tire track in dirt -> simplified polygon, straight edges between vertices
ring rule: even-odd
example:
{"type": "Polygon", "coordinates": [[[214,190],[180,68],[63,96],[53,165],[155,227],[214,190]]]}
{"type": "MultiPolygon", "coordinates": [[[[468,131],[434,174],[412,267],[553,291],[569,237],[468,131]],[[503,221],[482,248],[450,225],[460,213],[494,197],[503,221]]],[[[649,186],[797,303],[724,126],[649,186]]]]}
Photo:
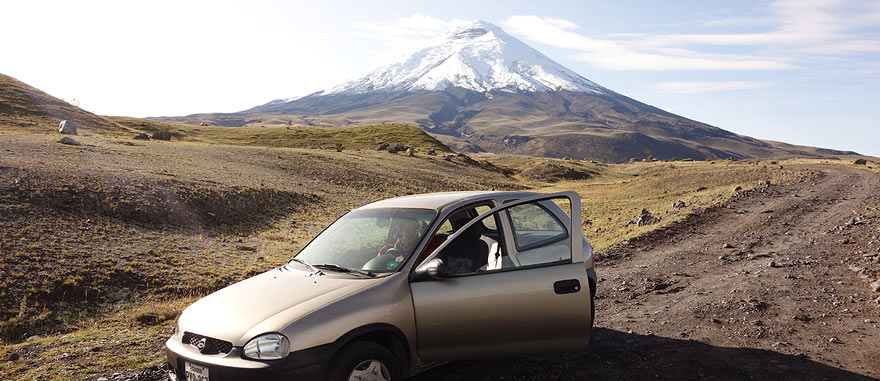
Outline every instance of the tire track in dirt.
{"type": "MultiPolygon", "coordinates": [[[[771,188],[732,200],[727,204],[640,238],[609,254],[596,264],[600,279],[597,296],[596,327],[586,352],[500,360],[451,363],[418,376],[418,380],[453,379],[749,379],[876,379],[880,374],[880,307],[874,300],[877,296],[845,264],[857,254],[851,241],[861,239],[855,234],[838,234],[851,218],[862,215],[866,208],[880,206],[880,176],[861,170],[821,165],[822,176],[811,183],[771,188]]],[[[880,233],[880,220],[870,219],[864,227],[880,233]]]]}

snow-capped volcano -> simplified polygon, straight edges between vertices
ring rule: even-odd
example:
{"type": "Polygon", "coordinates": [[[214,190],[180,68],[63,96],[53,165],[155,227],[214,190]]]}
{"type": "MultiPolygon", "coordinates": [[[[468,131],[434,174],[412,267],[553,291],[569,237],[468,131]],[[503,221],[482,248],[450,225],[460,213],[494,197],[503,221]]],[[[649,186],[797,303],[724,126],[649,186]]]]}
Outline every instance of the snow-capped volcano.
{"type": "Polygon", "coordinates": [[[441,90],[454,86],[483,93],[494,91],[517,92],[556,91],[562,90],[586,92],[596,94],[608,94],[610,91],[583,77],[549,58],[489,22],[477,21],[470,25],[449,32],[439,41],[412,54],[408,59],[380,68],[357,80],[345,83],[328,90],[323,94],[346,93],[363,93],[375,91],[392,91],[441,90]]]}

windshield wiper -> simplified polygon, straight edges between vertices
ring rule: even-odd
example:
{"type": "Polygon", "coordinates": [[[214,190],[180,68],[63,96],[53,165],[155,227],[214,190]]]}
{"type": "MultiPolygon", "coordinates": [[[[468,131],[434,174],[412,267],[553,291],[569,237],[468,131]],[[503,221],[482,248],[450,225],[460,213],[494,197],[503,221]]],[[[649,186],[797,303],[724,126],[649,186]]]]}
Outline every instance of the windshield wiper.
{"type": "Polygon", "coordinates": [[[312,267],[347,273],[355,273],[375,278],[376,274],[371,272],[362,270],[343,267],[335,264],[331,264],[320,264],[312,265],[312,267]]]}
{"type": "Polygon", "coordinates": [[[304,265],[314,272],[319,274],[320,276],[321,271],[317,267],[307,263],[304,261],[300,259],[293,257],[295,258],[291,258],[289,262],[296,262],[300,264],[304,265]]]}

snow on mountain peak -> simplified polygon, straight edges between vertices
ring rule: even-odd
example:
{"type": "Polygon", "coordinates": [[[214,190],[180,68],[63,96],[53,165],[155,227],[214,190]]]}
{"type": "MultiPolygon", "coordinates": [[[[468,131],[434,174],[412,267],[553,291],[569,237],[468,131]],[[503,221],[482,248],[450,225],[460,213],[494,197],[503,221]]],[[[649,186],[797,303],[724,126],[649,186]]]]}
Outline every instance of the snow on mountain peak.
{"type": "Polygon", "coordinates": [[[488,22],[477,21],[470,25],[450,31],[441,40],[415,52],[408,59],[382,67],[359,79],[337,86],[323,93],[362,93],[374,91],[390,91],[443,90],[451,85],[479,92],[499,91],[514,92],[555,91],[561,90],[578,91],[607,95],[610,91],[564,67],[517,39],[507,34],[500,28],[488,22]]]}

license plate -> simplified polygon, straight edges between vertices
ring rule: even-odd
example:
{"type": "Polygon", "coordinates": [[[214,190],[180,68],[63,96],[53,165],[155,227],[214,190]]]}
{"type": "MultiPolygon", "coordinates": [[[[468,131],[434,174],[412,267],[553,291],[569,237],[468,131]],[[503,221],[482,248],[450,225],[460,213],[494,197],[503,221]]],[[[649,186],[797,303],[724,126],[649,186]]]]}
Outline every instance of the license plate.
{"type": "Polygon", "coordinates": [[[185,367],[186,381],[209,381],[209,369],[205,366],[192,363],[188,362],[185,362],[185,367]]]}

